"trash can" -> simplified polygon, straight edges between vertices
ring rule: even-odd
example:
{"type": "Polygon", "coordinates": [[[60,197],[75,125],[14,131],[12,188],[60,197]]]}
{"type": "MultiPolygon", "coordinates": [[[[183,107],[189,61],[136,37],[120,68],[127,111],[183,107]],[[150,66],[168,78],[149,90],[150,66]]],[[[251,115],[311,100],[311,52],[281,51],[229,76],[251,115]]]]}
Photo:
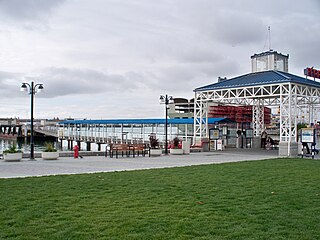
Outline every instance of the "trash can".
{"type": "Polygon", "coordinates": [[[201,145],[203,149],[203,152],[208,152],[209,150],[209,139],[207,138],[202,138],[201,141],[201,145]]]}

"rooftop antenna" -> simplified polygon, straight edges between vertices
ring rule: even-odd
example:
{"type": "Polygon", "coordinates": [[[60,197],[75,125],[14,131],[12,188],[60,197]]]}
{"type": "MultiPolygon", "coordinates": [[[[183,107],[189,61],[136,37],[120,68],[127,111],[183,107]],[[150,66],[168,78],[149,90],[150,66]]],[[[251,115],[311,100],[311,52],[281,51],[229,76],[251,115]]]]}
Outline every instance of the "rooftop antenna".
{"type": "Polygon", "coordinates": [[[267,32],[263,48],[262,53],[267,47],[267,41],[268,43],[269,51],[272,51],[271,46],[271,29],[269,25],[268,28],[268,32],[267,32]]]}
{"type": "Polygon", "coordinates": [[[269,25],[268,28],[268,35],[269,47],[269,51],[273,50],[271,48],[271,29],[269,25]]]}

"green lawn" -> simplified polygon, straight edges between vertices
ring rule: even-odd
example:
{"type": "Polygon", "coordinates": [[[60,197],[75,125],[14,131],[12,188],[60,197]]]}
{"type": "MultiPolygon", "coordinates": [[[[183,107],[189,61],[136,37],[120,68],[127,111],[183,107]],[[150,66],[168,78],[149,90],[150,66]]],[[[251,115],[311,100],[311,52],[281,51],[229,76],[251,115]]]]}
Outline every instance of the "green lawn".
{"type": "Polygon", "coordinates": [[[107,173],[27,178],[21,179],[0,179],[0,239],[269,239],[320,239],[320,161],[309,159],[276,159],[272,160],[177,168],[107,173]]]}

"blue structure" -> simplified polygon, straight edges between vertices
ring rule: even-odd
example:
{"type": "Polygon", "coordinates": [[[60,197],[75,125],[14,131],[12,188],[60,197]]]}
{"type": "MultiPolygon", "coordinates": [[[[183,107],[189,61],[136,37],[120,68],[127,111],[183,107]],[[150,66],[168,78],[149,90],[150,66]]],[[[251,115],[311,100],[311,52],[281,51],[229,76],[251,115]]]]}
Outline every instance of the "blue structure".
{"type": "MultiPolygon", "coordinates": [[[[150,125],[161,124],[165,124],[165,119],[106,119],[104,120],[67,120],[59,123],[59,125],[67,125],[88,124],[99,124],[104,125],[108,124],[110,125],[114,124],[119,125],[123,124],[124,125],[139,124],[150,125]]],[[[190,118],[186,119],[168,119],[168,124],[194,124],[194,120],[193,118],[190,118]]],[[[232,122],[232,121],[226,118],[208,118],[208,123],[211,124],[227,123],[232,122]]]]}
{"type": "Polygon", "coordinates": [[[201,91],[214,90],[230,88],[236,88],[250,86],[250,87],[257,86],[262,86],[268,84],[281,84],[291,82],[291,83],[307,85],[313,87],[320,87],[320,83],[315,81],[288,73],[274,70],[268,71],[251,73],[233,78],[229,79],[223,80],[219,82],[201,87],[195,89],[194,91],[201,91]]]}
{"type": "MultiPolygon", "coordinates": [[[[100,150],[102,144],[119,143],[144,143],[149,141],[149,137],[151,134],[156,136],[162,144],[164,143],[165,131],[165,119],[107,119],[103,120],[67,120],[59,123],[59,139],[68,141],[68,149],[72,149],[73,142],[77,142],[80,147],[82,142],[87,144],[87,150],[90,150],[90,143],[96,143],[99,145],[98,150],[100,150]]],[[[194,119],[190,118],[186,119],[168,119],[169,133],[169,141],[178,136],[180,139],[192,141],[194,119]]],[[[234,123],[230,120],[225,118],[208,118],[208,124],[216,126],[222,124],[234,123]]]]}

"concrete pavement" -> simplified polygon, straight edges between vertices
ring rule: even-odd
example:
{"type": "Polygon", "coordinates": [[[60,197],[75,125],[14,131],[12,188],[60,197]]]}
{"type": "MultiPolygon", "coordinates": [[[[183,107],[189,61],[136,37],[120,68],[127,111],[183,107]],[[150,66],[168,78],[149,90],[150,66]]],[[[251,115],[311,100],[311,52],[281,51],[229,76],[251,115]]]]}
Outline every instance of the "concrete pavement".
{"type": "Polygon", "coordinates": [[[0,159],[0,178],[8,178],[25,177],[50,175],[71,174],[120,171],[159,168],[163,168],[207,164],[213,164],[233,162],[258,160],[276,158],[278,157],[278,151],[274,150],[233,149],[224,151],[191,153],[190,155],[172,155],[157,157],[125,157],[113,158],[101,156],[86,156],[83,158],[75,159],[72,157],[61,157],[57,160],[48,160],[36,159],[36,161],[30,161],[27,159],[23,159],[19,162],[6,162],[0,159]]]}

